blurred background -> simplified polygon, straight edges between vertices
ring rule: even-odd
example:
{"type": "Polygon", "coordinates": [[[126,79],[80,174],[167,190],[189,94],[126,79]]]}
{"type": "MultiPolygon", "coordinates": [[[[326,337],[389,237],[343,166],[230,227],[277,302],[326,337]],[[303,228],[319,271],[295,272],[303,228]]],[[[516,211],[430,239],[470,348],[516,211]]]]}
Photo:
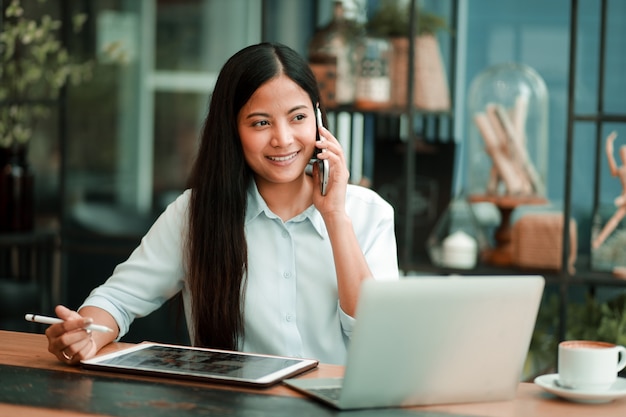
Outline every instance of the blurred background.
{"type": "MultiPolygon", "coordinates": [[[[63,22],[56,34],[74,60],[92,63],[91,76],[77,85],[68,84],[56,99],[44,102],[52,114],[36,123],[28,148],[28,162],[34,176],[35,230],[52,231],[55,247],[52,263],[49,307],[60,302],[76,309],[91,289],[108,278],[117,263],[124,261],[165,206],[183,191],[216,76],[227,58],[244,46],[263,41],[284,42],[308,58],[311,39],[332,21],[335,4],[332,0],[51,0],[44,3],[22,0],[25,11],[35,16],[48,15],[63,22]],[[70,24],[76,14],[87,17],[81,31],[74,33],[70,24]]],[[[401,260],[408,242],[411,252],[425,252],[426,239],[454,196],[462,195],[471,176],[469,137],[472,124],[467,105],[472,81],[485,70],[500,63],[519,63],[531,67],[541,76],[548,90],[547,109],[545,196],[555,208],[562,207],[568,182],[575,185],[571,191],[571,211],[578,224],[578,252],[589,253],[595,190],[599,189],[600,200],[609,205],[621,191],[621,184],[611,179],[603,156],[600,183],[593,176],[598,160],[597,136],[603,137],[621,125],[609,121],[598,134],[595,123],[570,124],[567,107],[572,104],[578,113],[594,112],[598,107],[598,87],[605,92],[602,107],[608,113],[626,112],[626,1],[608,0],[610,11],[606,25],[606,63],[602,77],[598,74],[601,14],[601,0],[578,0],[577,59],[570,63],[572,0],[416,0],[418,10],[441,16],[448,28],[436,32],[451,99],[448,109],[419,113],[418,121],[407,123],[407,115],[397,109],[375,111],[349,106],[329,108],[330,126],[346,146],[351,161],[351,180],[376,188],[396,206],[401,260]],[[406,185],[406,159],[397,146],[412,135],[410,125],[421,131],[415,166],[419,196],[408,202],[399,195],[406,185]],[[415,207],[413,233],[405,237],[406,207],[415,207]],[[571,65],[575,64],[576,97],[568,96],[571,65]],[[567,171],[568,128],[572,129],[572,170],[567,171]]],[[[126,340],[158,339],[168,341],[184,341],[186,330],[180,324],[176,300],[133,328],[126,340]]],[[[364,24],[383,6],[384,0],[344,0],[344,9],[349,17],[364,24]]],[[[419,272],[420,262],[428,263],[427,257],[416,256],[409,269],[419,272]]],[[[11,5],[11,0],[0,1],[3,12],[11,5]]],[[[408,1],[394,0],[407,8],[408,1]]]]}

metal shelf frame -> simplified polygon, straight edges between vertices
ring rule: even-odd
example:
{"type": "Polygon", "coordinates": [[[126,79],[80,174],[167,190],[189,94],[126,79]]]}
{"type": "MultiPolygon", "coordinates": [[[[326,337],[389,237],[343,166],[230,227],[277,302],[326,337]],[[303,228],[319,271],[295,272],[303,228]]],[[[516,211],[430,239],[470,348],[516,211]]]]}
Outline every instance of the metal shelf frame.
{"type": "MultiPolygon", "coordinates": [[[[626,114],[607,113],[604,109],[605,99],[605,81],[608,9],[608,0],[600,0],[599,44],[598,49],[598,65],[597,69],[598,83],[596,94],[596,106],[595,113],[589,114],[577,113],[575,104],[578,49],[579,17],[579,0],[571,0],[570,17],[570,45],[568,87],[567,122],[566,144],[565,153],[564,213],[565,225],[572,217],[572,183],[574,142],[574,131],[577,122],[589,122],[595,124],[595,158],[593,208],[595,214],[600,207],[600,186],[602,149],[603,141],[602,131],[605,123],[626,123],[626,114]]],[[[568,255],[570,251],[570,241],[569,228],[563,227],[563,244],[562,263],[563,267],[559,275],[560,309],[559,340],[565,340],[567,325],[567,310],[569,290],[572,285],[584,285],[592,289],[597,286],[606,286],[619,287],[626,286],[626,281],[614,278],[608,273],[592,271],[589,265],[590,256],[584,263],[582,270],[572,275],[566,268],[568,255]]]]}

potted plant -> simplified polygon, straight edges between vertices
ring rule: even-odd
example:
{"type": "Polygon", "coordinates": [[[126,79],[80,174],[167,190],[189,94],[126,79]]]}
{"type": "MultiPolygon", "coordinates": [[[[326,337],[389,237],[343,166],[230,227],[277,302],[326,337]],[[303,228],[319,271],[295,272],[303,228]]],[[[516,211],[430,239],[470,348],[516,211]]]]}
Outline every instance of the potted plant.
{"type": "MultiPolygon", "coordinates": [[[[422,10],[416,10],[416,34],[414,52],[414,77],[413,102],[416,107],[424,110],[439,111],[449,110],[450,106],[449,88],[438,41],[436,35],[440,30],[449,30],[444,18],[422,10]]],[[[368,32],[375,36],[389,37],[393,46],[393,56],[391,66],[392,100],[394,107],[405,107],[407,102],[407,96],[410,18],[410,8],[408,2],[395,0],[383,0],[367,23],[368,32]]]]}
{"type": "MultiPolygon", "coordinates": [[[[69,83],[78,84],[90,75],[92,62],[75,62],[58,38],[61,21],[54,18],[39,9],[45,0],[28,3],[28,9],[18,0],[10,0],[4,9],[0,25],[0,207],[0,231],[22,231],[32,229],[34,216],[33,177],[27,165],[27,150],[37,123],[50,114],[50,106],[55,104],[61,89],[69,83]],[[31,18],[28,12],[33,12],[41,16],[31,18]]],[[[74,32],[80,31],[86,18],[82,13],[73,17],[74,32]]]]}

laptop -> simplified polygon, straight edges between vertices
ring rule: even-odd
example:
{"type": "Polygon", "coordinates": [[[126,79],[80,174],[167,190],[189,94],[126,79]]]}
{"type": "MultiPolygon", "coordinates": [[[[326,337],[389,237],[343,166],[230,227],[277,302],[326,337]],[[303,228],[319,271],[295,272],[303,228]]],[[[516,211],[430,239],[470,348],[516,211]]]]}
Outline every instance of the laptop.
{"type": "Polygon", "coordinates": [[[357,320],[351,339],[343,378],[291,378],[284,381],[286,385],[338,409],[352,409],[498,401],[513,399],[521,377],[545,284],[544,277],[536,275],[502,276],[407,277],[393,281],[368,280],[363,283],[356,315],[357,320]]]}

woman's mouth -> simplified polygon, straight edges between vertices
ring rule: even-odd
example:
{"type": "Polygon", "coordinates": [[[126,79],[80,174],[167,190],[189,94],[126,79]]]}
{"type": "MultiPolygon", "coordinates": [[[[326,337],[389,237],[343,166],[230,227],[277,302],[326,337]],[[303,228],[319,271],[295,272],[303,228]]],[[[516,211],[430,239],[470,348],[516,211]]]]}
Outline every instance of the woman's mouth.
{"type": "Polygon", "coordinates": [[[275,162],[285,162],[295,158],[298,154],[298,152],[294,152],[294,153],[288,155],[282,156],[267,156],[268,159],[275,162]]]}

